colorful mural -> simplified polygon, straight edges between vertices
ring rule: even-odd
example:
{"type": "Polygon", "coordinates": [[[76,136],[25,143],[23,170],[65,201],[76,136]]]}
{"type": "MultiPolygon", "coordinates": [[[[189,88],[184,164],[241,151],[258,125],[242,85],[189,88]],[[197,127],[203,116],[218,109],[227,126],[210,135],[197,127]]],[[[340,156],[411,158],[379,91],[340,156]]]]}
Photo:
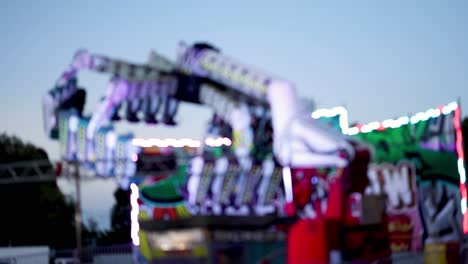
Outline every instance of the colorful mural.
{"type": "Polygon", "coordinates": [[[386,196],[386,211],[388,218],[388,228],[391,250],[396,251],[421,250],[424,245],[446,243],[459,242],[467,226],[463,226],[463,213],[466,220],[466,190],[463,163],[463,153],[461,149],[460,110],[456,102],[448,105],[417,114],[415,116],[355,126],[348,130],[356,138],[368,143],[373,153],[372,162],[368,169],[368,176],[369,184],[365,190],[366,195],[382,194],[386,196]]]}

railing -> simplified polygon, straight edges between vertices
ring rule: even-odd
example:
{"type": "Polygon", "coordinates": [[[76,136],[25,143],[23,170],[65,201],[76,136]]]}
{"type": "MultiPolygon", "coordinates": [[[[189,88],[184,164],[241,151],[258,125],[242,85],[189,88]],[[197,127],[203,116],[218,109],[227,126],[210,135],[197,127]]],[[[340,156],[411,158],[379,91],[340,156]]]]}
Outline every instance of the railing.
{"type": "Polygon", "coordinates": [[[48,264],[49,262],[49,257],[48,252],[33,252],[35,253],[21,254],[20,254],[12,256],[0,257],[0,264],[14,264],[29,263],[48,264]]]}
{"type": "Polygon", "coordinates": [[[55,177],[52,164],[49,160],[34,160],[32,161],[27,161],[4,164],[0,164],[0,184],[16,183],[35,182],[54,181],[55,177]]]}
{"type": "Polygon", "coordinates": [[[434,245],[434,248],[417,251],[395,252],[388,257],[379,258],[372,261],[343,261],[342,264],[379,264],[383,263],[402,264],[439,264],[443,263],[450,264],[468,264],[468,243],[461,241],[461,244],[457,247],[452,248],[448,247],[442,246],[443,243],[439,245],[434,245]]]}
{"type": "MultiPolygon", "coordinates": [[[[287,251],[286,241],[278,243],[257,242],[253,241],[247,242],[216,242],[208,243],[209,251],[208,255],[201,259],[185,254],[178,254],[175,252],[166,256],[160,256],[154,259],[146,261],[165,264],[174,263],[217,263],[217,255],[221,254],[230,261],[229,263],[243,263],[268,264],[285,263],[287,251]],[[225,251],[226,255],[220,253],[225,251]]],[[[375,257],[370,256],[366,259],[355,260],[351,261],[343,260],[340,264],[385,264],[389,263],[396,264],[440,264],[444,263],[449,264],[468,264],[468,245],[465,240],[461,244],[455,247],[445,246],[435,246],[429,249],[417,251],[398,252],[387,256],[375,257]]],[[[311,245],[311,251],[315,247],[311,245]]],[[[136,263],[147,263],[145,261],[136,263]]]]}
{"type": "MultiPolygon", "coordinates": [[[[371,261],[343,261],[342,264],[379,264],[383,263],[404,264],[419,264],[446,263],[451,264],[453,263],[468,264],[468,245],[467,240],[457,248],[453,248],[439,249],[435,246],[431,251],[408,252],[394,253],[387,258],[382,258],[371,261]]],[[[100,257],[104,257],[109,260],[118,259],[118,261],[113,261],[112,264],[125,263],[139,263],[133,261],[133,246],[130,244],[121,244],[117,245],[92,247],[83,248],[81,252],[81,263],[99,263],[100,257]]],[[[51,250],[49,256],[44,256],[44,253],[34,253],[15,256],[0,257],[0,264],[33,263],[43,263],[38,260],[42,257],[49,261],[44,263],[65,264],[75,264],[80,263],[77,257],[77,249],[66,249],[64,250],[51,250]]],[[[259,263],[265,264],[276,263],[278,259],[285,259],[286,249],[284,245],[268,251],[259,263]]],[[[221,242],[212,244],[212,249],[228,248],[230,244],[243,247],[240,254],[245,254],[249,250],[254,250],[251,246],[254,244],[262,244],[260,241],[252,244],[232,243],[221,242]]],[[[158,259],[163,263],[170,263],[175,259],[167,258],[158,259]]],[[[183,257],[178,260],[184,261],[183,257]]]]}
{"type": "MultiPolygon", "coordinates": [[[[90,247],[83,248],[81,251],[81,263],[95,263],[95,259],[99,256],[106,255],[106,256],[119,255],[119,256],[126,255],[131,258],[133,248],[131,244],[123,244],[119,245],[90,247]]],[[[55,250],[51,251],[51,256],[49,257],[53,260],[52,263],[57,264],[65,263],[67,264],[76,263],[80,263],[79,261],[77,249],[66,249],[62,250],[55,250]]]]}
{"type": "MultiPolygon", "coordinates": [[[[86,162],[71,161],[63,160],[58,161],[40,160],[30,160],[4,164],[0,164],[0,184],[30,183],[55,181],[58,177],[64,179],[71,180],[75,180],[74,173],[76,169],[76,163],[79,163],[79,177],[81,181],[87,181],[98,180],[104,178],[113,178],[118,179],[122,177],[122,175],[114,175],[107,177],[98,176],[95,171],[87,169],[86,162]],[[56,169],[59,165],[59,170],[56,169]]],[[[136,178],[148,175],[154,175],[158,173],[162,174],[174,171],[174,168],[172,168],[170,162],[174,158],[165,156],[157,156],[153,157],[143,157],[147,164],[143,164],[142,168],[133,175],[132,178],[136,178]]],[[[177,158],[177,163],[186,163],[190,156],[186,155],[183,155],[177,158]]],[[[103,162],[107,160],[98,160],[95,163],[103,162]]],[[[126,161],[124,158],[120,161],[126,161]]],[[[117,161],[117,159],[112,160],[117,161]]]]}

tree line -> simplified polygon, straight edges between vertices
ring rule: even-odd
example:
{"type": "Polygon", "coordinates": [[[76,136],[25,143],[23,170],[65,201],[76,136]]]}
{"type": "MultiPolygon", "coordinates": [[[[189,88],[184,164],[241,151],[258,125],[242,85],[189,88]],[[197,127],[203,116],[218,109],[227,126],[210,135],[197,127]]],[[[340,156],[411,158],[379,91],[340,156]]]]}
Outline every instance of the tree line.
{"type": "MultiPolygon", "coordinates": [[[[46,245],[55,249],[68,249],[76,247],[75,210],[73,200],[62,193],[58,187],[56,181],[46,182],[28,182],[4,184],[0,184],[0,247],[14,246],[46,245]]],[[[87,224],[82,224],[82,241],[84,247],[93,245],[97,246],[130,243],[130,192],[116,187],[114,195],[116,201],[111,212],[111,230],[105,231],[98,230],[96,223],[92,220],[87,224]]],[[[28,143],[13,135],[2,133],[0,137],[0,165],[20,161],[49,160],[47,153],[43,149],[28,143]]],[[[50,163],[50,171],[52,171],[52,163],[50,163]]],[[[0,177],[7,177],[3,173],[0,177]]]]}

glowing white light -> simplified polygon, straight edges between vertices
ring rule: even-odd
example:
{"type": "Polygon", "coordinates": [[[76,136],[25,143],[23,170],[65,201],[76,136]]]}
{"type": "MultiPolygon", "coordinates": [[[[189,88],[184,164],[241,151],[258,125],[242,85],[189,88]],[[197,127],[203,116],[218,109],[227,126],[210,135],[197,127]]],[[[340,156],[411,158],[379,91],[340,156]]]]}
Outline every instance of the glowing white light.
{"type": "Polygon", "coordinates": [[[329,117],[333,117],[338,115],[341,114],[346,111],[343,107],[335,107],[331,109],[319,109],[313,112],[312,114],[312,118],[317,119],[324,117],[329,118],[329,117]]]}
{"type": "Polygon", "coordinates": [[[184,147],[184,140],[182,139],[178,140],[173,138],[167,138],[165,141],[167,145],[175,148],[184,147]]]}
{"type": "Polygon", "coordinates": [[[340,126],[343,134],[347,134],[349,127],[348,117],[348,113],[346,109],[343,107],[339,107],[335,108],[339,110],[337,110],[340,114],[340,126]]]}
{"type": "Polygon", "coordinates": [[[142,147],[151,147],[152,145],[150,141],[151,140],[147,140],[139,138],[136,138],[132,139],[132,145],[142,147]]]}
{"type": "MultiPolygon", "coordinates": [[[[387,128],[397,128],[403,125],[410,124],[408,123],[415,124],[421,121],[425,121],[430,118],[434,118],[438,117],[442,114],[448,114],[456,110],[458,106],[456,102],[452,102],[445,106],[440,108],[433,108],[428,110],[424,112],[420,112],[410,117],[404,116],[397,119],[388,119],[381,122],[381,127],[375,124],[379,122],[372,122],[366,125],[363,125],[360,129],[357,127],[348,128],[348,135],[354,135],[359,133],[359,132],[363,133],[367,133],[380,128],[380,127],[387,128]]],[[[312,116],[321,116],[318,114],[323,114],[327,112],[320,112],[312,116]]]]}
{"type": "Polygon", "coordinates": [[[171,249],[170,245],[166,243],[162,243],[161,245],[160,243],[160,248],[166,251],[170,250],[171,249]]]}
{"type": "Polygon", "coordinates": [[[157,143],[159,144],[156,144],[152,145],[160,148],[170,147],[169,146],[171,145],[165,140],[161,140],[157,143]]]}
{"type": "Polygon", "coordinates": [[[415,124],[421,121],[423,121],[426,116],[425,117],[425,113],[421,112],[420,112],[416,114],[410,118],[410,122],[413,124],[415,124]]]}
{"type": "Polygon", "coordinates": [[[368,133],[372,131],[372,130],[371,126],[367,125],[363,125],[361,128],[361,133],[368,133]]]}
{"type": "Polygon", "coordinates": [[[449,106],[444,106],[442,109],[442,114],[446,115],[452,112],[453,110],[448,107],[449,106]]]}
{"type": "Polygon", "coordinates": [[[382,126],[385,128],[395,128],[397,126],[397,122],[396,120],[388,119],[386,121],[385,119],[382,123],[382,126]]]}
{"type": "Polygon", "coordinates": [[[187,143],[187,146],[193,148],[197,148],[201,146],[201,142],[199,141],[192,140],[188,145],[187,143]]]}
{"type": "Polygon", "coordinates": [[[285,191],[286,201],[288,202],[292,202],[293,200],[293,192],[291,174],[291,170],[290,168],[286,166],[287,167],[283,167],[283,180],[285,191]]]}
{"type": "Polygon", "coordinates": [[[130,187],[131,191],[130,199],[131,207],[131,235],[132,241],[135,246],[140,246],[139,229],[138,217],[139,213],[139,206],[138,202],[139,194],[139,190],[138,186],[134,183],[131,183],[130,187]]]}
{"type": "MultiPolygon", "coordinates": [[[[178,139],[170,138],[165,139],[153,138],[147,139],[136,138],[132,139],[133,146],[146,147],[154,147],[152,146],[163,148],[168,147],[172,147],[177,148],[186,147],[197,148],[201,146],[201,142],[200,141],[187,138],[178,139]]],[[[204,141],[206,145],[214,147],[218,147],[223,145],[230,146],[232,143],[231,139],[225,137],[223,138],[208,138],[204,141]]]]}
{"type": "Polygon", "coordinates": [[[399,124],[398,126],[400,126],[408,124],[410,122],[410,118],[406,116],[404,116],[397,119],[397,120],[399,124]]]}
{"type": "Polygon", "coordinates": [[[464,214],[466,213],[467,209],[467,200],[466,198],[462,198],[461,201],[461,213],[464,214]]]}
{"type": "Polygon", "coordinates": [[[448,114],[454,111],[455,111],[458,106],[456,102],[452,102],[442,108],[442,113],[444,114],[448,114]]]}
{"type": "Polygon", "coordinates": [[[205,144],[211,147],[219,147],[224,145],[229,146],[233,143],[232,142],[231,139],[225,137],[223,138],[212,138],[210,137],[205,140],[205,144]]]}
{"type": "Polygon", "coordinates": [[[166,138],[165,140],[166,144],[171,145],[177,144],[178,140],[177,140],[173,138],[166,138]]]}
{"type": "Polygon", "coordinates": [[[132,140],[132,144],[135,145],[141,145],[143,141],[145,141],[144,139],[138,138],[133,138],[132,140]]]}
{"type": "Polygon", "coordinates": [[[426,113],[430,118],[436,118],[440,116],[441,114],[441,110],[437,108],[433,109],[429,109],[426,113]]]}
{"type": "Polygon", "coordinates": [[[385,120],[381,123],[382,127],[387,128],[397,128],[408,123],[409,122],[409,118],[407,117],[401,117],[397,119],[389,119],[385,120]]]}
{"type": "Polygon", "coordinates": [[[376,122],[372,122],[368,124],[368,125],[370,129],[375,130],[379,128],[380,128],[381,124],[380,126],[380,122],[374,121],[376,122]]]}
{"type": "Polygon", "coordinates": [[[180,250],[184,250],[188,247],[183,243],[179,243],[178,245],[177,243],[177,249],[180,250]]]}
{"type": "Polygon", "coordinates": [[[351,135],[355,135],[359,133],[359,128],[357,127],[353,127],[348,129],[348,133],[346,134],[351,135]]]}
{"type": "Polygon", "coordinates": [[[213,139],[213,145],[214,147],[218,147],[222,146],[223,141],[222,138],[215,138],[217,139],[213,139]]]}
{"type": "Polygon", "coordinates": [[[151,138],[147,140],[148,144],[151,146],[158,146],[162,144],[162,140],[157,138],[151,138]]]}
{"type": "Polygon", "coordinates": [[[133,162],[137,162],[138,160],[138,155],[135,153],[133,153],[132,156],[132,160],[133,162]]]}
{"type": "Polygon", "coordinates": [[[70,116],[70,117],[68,121],[69,128],[71,132],[76,132],[78,129],[79,122],[79,118],[77,116],[74,115],[70,116]]]}
{"type": "Polygon", "coordinates": [[[466,178],[466,172],[464,166],[464,160],[460,158],[459,158],[457,163],[458,167],[458,171],[460,176],[460,182],[463,184],[465,184],[466,178]]]}
{"type": "Polygon", "coordinates": [[[197,141],[187,138],[181,138],[183,139],[179,139],[179,144],[181,147],[185,146],[189,146],[189,147],[193,145],[194,142],[198,142],[197,141]]]}
{"type": "Polygon", "coordinates": [[[155,146],[148,141],[143,141],[145,142],[141,145],[139,146],[144,147],[150,147],[155,146]]]}
{"type": "Polygon", "coordinates": [[[348,134],[349,125],[348,122],[348,114],[347,110],[343,107],[335,107],[331,109],[319,109],[315,111],[311,114],[312,118],[317,119],[324,117],[327,118],[333,117],[338,115],[340,116],[339,123],[343,134],[348,134]]]}
{"type": "Polygon", "coordinates": [[[321,109],[316,111],[314,111],[311,115],[311,117],[314,119],[318,119],[322,117],[320,110],[323,110],[321,109]]]}
{"type": "Polygon", "coordinates": [[[232,142],[231,139],[230,139],[226,137],[224,138],[223,139],[223,144],[227,146],[231,146],[232,142]]]}
{"type": "Polygon", "coordinates": [[[205,144],[209,146],[212,146],[214,144],[214,140],[212,138],[209,138],[205,139],[205,144]]]}
{"type": "Polygon", "coordinates": [[[117,142],[117,136],[115,132],[108,132],[106,136],[106,146],[109,148],[114,148],[117,142]]]}

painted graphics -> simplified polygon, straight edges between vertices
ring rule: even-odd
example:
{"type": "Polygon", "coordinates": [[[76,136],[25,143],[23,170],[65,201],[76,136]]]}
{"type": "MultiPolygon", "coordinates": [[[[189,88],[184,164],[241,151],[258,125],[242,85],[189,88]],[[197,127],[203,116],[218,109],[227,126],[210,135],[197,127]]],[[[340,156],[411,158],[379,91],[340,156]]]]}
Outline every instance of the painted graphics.
{"type": "Polygon", "coordinates": [[[457,169],[456,130],[454,125],[455,111],[445,114],[434,115],[417,122],[412,118],[410,122],[394,128],[379,128],[369,133],[359,133],[354,136],[370,144],[373,154],[373,163],[369,166],[368,173],[369,184],[365,190],[365,195],[384,194],[386,198],[386,207],[390,244],[392,251],[399,251],[420,250],[426,244],[457,242],[462,238],[462,215],[460,205],[461,198],[460,191],[460,177],[457,169]]]}

